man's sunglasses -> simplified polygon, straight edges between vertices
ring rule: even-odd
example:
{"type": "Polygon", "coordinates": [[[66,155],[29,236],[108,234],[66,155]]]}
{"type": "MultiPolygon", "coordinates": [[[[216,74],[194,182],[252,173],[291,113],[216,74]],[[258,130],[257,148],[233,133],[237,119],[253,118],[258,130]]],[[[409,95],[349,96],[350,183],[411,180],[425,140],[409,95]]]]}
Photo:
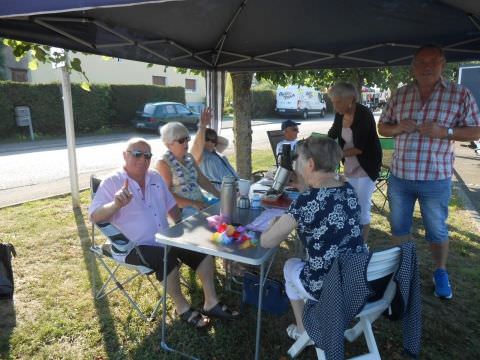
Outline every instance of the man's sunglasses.
{"type": "Polygon", "coordinates": [[[188,136],[180,139],[174,140],[176,141],[180,144],[184,144],[184,143],[189,141],[192,139],[188,136]]]}
{"type": "Polygon", "coordinates": [[[209,141],[215,144],[217,144],[217,138],[208,138],[207,136],[206,141],[209,141]]]}
{"type": "Polygon", "coordinates": [[[131,154],[133,157],[138,158],[140,158],[143,154],[143,156],[146,160],[150,160],[152,158],[153,154],[150,152],[144,152],[137,150],[128,150],[127,152],[131,154]]]}

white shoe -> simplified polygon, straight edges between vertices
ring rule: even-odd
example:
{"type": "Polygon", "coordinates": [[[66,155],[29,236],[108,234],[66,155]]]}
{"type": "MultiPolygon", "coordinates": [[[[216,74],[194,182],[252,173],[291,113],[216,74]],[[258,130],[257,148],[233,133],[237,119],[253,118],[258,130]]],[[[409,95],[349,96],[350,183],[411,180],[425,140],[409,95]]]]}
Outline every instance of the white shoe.
{"type": "MultiPolygon", "coordinates": [[[[303,333],[299,333],[298,330],[297,326],[295,324],[291,324],[287,327],[286,331],[288,336],[295,341],[303,335],[303,333]]],[[[314,344],[313,340],[309,339],[306,345],[306,346],[310,346],[314,345],[314,344]]]]}

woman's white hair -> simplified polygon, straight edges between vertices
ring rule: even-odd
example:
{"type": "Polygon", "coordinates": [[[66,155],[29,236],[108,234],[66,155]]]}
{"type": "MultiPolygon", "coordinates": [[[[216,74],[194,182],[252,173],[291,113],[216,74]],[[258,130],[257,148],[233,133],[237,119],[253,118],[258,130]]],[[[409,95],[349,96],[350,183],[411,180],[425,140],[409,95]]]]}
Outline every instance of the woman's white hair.
{"type": "Polygon", "coordinates": [[[169,122],[161,128],[160,134],[163,142],[167,145],[167,144],[171,144],[175,141],[189,136],[188,129],[182,124],[178,122],[169,122]]]}
{"type": "Polygon", "coordinates": [[[332,86],[328,92],[329,97],[331,98],[335,97],[346,98],[352,95],[356,102],[358,99],[358,95],[357,91],[355,87],[352,83],[346,82],[338,82],[332,86]]]}
{"type": "MultiPolygon", "coordinates": [[[[328,136],[312,135],[306,139],[298,141],[296,151],[299,156],[299,159],[304,160],[312,159],[314,163],[314,171],[335,172],[336,169],[342,157],[343,152],[337,142],[328,136]]],[[[305,161],[303,161],[299,168],[304,166],[305,161]]]]}

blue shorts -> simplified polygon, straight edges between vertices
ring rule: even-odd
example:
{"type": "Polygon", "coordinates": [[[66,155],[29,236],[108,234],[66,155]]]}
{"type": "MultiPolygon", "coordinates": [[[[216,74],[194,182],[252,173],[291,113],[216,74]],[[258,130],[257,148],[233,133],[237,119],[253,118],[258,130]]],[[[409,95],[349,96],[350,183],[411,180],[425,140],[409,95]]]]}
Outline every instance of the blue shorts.
{"type": "Polygon", "coordinates": [[[426,240],[433,243],[442,243],[448,240],[448,228],[446,222],[448,215],[448,206],[451,195],[451,179],[426,181],[406,180],[390,175],[388,182],[388,188],[387,192],[390,210],[390,222],[393,236],[403,236],[411,233],[413,221],[413,213],[416,200],[418,199],[424,226],[426,240]]]}

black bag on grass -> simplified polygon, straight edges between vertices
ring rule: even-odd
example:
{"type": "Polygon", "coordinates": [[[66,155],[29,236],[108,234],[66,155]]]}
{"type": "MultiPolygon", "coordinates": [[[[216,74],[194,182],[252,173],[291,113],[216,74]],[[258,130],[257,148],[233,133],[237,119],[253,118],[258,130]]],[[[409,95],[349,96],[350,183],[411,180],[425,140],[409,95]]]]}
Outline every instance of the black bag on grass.
{"type": "Polygon", "coordinates": [[[15,250],[12,244],[6,243],[0,243],[0,299],[12,299],[14,291],[14,283],[12,265],[12,255],[16,256],[15,250]]]}

